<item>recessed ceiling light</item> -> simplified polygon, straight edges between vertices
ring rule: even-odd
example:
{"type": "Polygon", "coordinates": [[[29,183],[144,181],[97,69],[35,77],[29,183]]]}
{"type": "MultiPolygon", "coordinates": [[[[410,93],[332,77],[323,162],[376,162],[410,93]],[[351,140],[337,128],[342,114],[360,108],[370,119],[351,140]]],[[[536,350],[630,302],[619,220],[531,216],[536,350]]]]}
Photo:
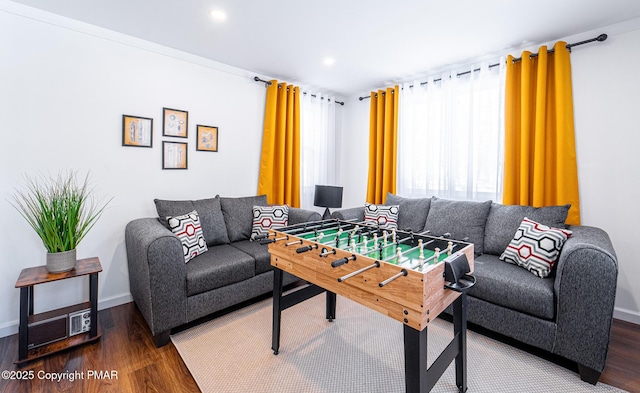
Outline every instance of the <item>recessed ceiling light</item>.
{"type": "Polygon", "coordinates": [[[327,66],[331,66],[335,64],[335,59],[328,57],[323,60],[323,64],[327,66]]]}
{"type": "Polygon", "coordinates": [[[219,10],[215,9],[217,10],[212,10],[210,13],[213,19],[220,21],[222,21],[226,20],[227,16],[225,12],[221,10],[219,10]]]}

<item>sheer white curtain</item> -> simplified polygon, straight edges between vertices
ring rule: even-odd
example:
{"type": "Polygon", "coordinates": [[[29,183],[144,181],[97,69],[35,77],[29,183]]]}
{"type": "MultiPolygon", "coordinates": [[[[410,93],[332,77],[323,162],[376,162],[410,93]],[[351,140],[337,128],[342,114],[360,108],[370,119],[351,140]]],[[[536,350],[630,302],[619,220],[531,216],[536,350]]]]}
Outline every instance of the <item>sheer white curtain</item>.
{"type": "Polygon", "coordinates": [[[399,101],[398,181],[397,194],[406,197],[419,197],[436,196],[449,199],[501,201],[502,185],[504,119],[504,59],[500,59],[500,65],[490,68],[487,62],[466,75],[458,76],[455,71],[443,74],[439,82],[430,77],[424,85],[416,80],[411,88],[409,83],[404,84],[399,101]]]}
{"type": "Polygon", "coordinates": [[[313,207],[315,185],[335,185],[336,179],[336,138],[335,115],[335,98],[309,93],[302,95],[300,104],[301,114],[301,207],[320,211],[324,210],[313,207]]]}

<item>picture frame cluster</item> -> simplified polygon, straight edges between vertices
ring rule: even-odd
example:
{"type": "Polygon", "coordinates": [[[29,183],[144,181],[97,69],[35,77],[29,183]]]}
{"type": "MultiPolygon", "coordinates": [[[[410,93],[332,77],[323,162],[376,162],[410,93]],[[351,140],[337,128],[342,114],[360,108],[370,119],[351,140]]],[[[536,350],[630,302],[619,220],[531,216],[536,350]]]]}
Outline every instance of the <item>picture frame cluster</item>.
{"type": "MultiPolygon", "coordinates": [[[[163,114],[162,136],[170,139],[162,141],[162,169],[188,169],[188,142],[181,141],[177,138],[189,139],[189,120],[188,111],[164,107],[163,114]]],[[[153,118],[129,115],[124,114],[122,122],[122,146],[153,148],[153,118]]],[[[218,152],[218,127],[198,124],[196,128],[196,151],[218,152]]]]}

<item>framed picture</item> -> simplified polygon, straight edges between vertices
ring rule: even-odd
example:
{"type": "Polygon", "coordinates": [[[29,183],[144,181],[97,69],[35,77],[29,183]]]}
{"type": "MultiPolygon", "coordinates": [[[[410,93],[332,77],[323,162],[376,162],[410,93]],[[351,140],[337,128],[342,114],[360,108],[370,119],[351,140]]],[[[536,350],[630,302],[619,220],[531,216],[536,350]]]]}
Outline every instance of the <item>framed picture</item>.
{"type": "Polygon", "coordinates": [[[197,139],[196,146],[196,150],[201,151],[218,152],[218,127],[209,126],[201,125],[197,125],[197,131],[196,135],[197,139]]]}
{"type": "Polygon", "coordinates": [[[163,165],[163,169],[187,169],[187,143],[179,142],[173,142],[163,141],[163,150],[162,155],[163,165]]]}
{"type": "Polygon", "coordinates": [[[151,148],[153,136],[152,130],[153,126],[153,119],[150,118],[126,115],[123,115],[122,145],[125,146],[146,147],[151,148]]]}
{"type": "Polygon", "coordinates": [[[178,137],[187,138],[188,134],[188,112],[180,110],[167,108],[163,108],[163,136],[178,137]]]}

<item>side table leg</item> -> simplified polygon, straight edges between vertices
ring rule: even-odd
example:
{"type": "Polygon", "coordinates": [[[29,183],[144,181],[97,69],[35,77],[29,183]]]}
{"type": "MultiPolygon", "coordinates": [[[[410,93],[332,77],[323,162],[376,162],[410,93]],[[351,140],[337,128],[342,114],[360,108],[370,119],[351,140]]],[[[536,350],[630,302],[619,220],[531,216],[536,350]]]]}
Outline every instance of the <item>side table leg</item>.
{"type": "Polygon", "coordinates": [[[98,273],[90,274],[90,281],[89,285],[90,295],[90,306],[91,310],[90,317],[90,337],[96,337],[98,330],[98,305],[97,307],[98,299],[98,273]]]}
{"type": "Polygon", "coordinates": [[[29,306],[28,312],[29,314],[27,315],[34,315],[34,286],[30,286],[29,288],[28,286],[28,308],[29,306]]]}
{"type": "Polygon", "coordinates": [[[20,310],[19,327],[18,360],[26,360],[28,353],[28,322],[29,308],[33,306],[29,294],[32,293],[33,287],[22,287],[20,290],[20,310]]]}

